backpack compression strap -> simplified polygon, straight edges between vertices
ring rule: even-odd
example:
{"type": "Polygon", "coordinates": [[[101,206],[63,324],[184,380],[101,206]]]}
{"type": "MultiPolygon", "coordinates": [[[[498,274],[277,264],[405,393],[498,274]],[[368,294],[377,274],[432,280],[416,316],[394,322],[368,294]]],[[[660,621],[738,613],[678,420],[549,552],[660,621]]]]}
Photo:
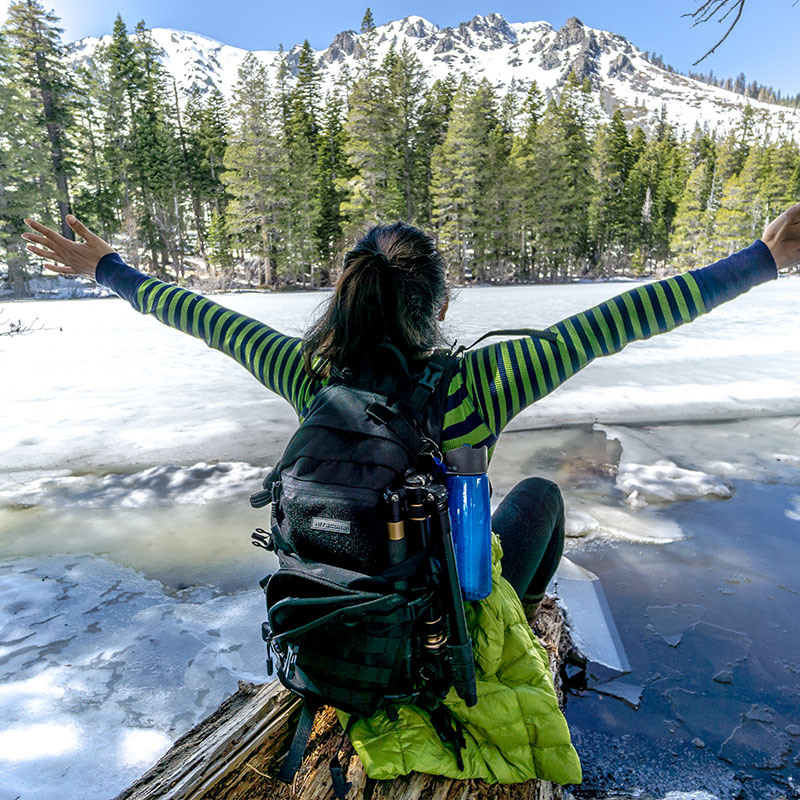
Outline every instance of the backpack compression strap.
{"type": "MultiPolygon", "coordinates": [[[[288,783],[292,782],[304,758],[311,736],[316,713],[322,705],[317,699],[308,696],[304,699],[299,721],[289,750],[281,766],[278,776],[279,780],[288,783]]],[[[338,757],[338,753],[356,716],[351,715],[346,728],[343,730],[339,745],[329,763],[329,769],[335,796],[340,800],[344,800],[353,784],[346,781],[345,774],[338,757]]]]}
{"type": "Polygon", "coordinates": [[[316,713],[320,705],[316,700],[306,696],[303,702],[301,713],[290,748],[281,766],[278,776],[279,780],[290,783],[293,779],[302,761],[310,739],[316,713]]]}

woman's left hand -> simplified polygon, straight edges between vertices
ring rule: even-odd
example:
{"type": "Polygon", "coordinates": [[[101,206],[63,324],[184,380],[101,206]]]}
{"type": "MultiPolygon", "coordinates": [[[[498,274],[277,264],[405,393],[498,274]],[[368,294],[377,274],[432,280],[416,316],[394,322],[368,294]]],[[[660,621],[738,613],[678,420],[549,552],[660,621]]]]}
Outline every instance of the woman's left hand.
{"type": "Polygon", "coordinates": [[[797,203],[775,219],[767,226],[761,239],[768,246],[779,270],[800,264],[800,203],[797,203]]]}
{"type": "Polygon", "coordinates": [[[40,234],[22,233],[23,238],[40,246],[29,244],[27,250],[50,261],[61,262],[44,264],[46,268],[65,275],[80,275],[95,278],[95,270],[100,259],[105,255],[115,252],[113,248],[91,231],[73,215],[66,215],[66,221],[72,230],[86,241],[82,243],[70,240],[48,227],[32,219],[25,219],[24,222],[40,234]]]}

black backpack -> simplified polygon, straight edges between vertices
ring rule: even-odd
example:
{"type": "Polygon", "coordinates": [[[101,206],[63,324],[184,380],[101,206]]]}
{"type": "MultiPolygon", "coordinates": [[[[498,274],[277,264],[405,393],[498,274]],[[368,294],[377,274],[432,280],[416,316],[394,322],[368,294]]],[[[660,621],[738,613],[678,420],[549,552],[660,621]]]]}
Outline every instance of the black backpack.
{"type": "MultiPolygon", "coordinates": [[[[452,746],[460,768],[463,733],[441,702],[452,685],[469,706],[477,702],[473,657],[455,565],[440,450],[446,393],[461,360],[452,352],[436,351],[426,362],[419,378],[412,375],[402,354],[392,344],[381,343],[369,353],[359,372],[339,372],[316,394],[280,460],[250,501],[256,509],[272,503],[272,528],[253,532],[253,544],[277,552],[280,569],[260,582],[266,596],[268,619],[262,626],[269,675],[275,669],[282,684],[305,699],[295,736],[278,777],[291,781],[305,754],[316,709],[326,703],[351,714],[349,723],[383,709],[394,720],[397,705],[414,704],[425,708],[441,739],[452,746]]],[[[344,797],[348,788],[337,760],[332,760],[331,773],[337,797],[344,797]]],[[[534,335],[551,339],[551,332],[513,330],[491,332],[534,335]]]]}
{"type": "MultiPolygon", "coordinates": [[[[351,714],[351,721],[384,708],[393,717],[395,705],[414,703],[427,708],[442,737],[453,743],[459,761],[463,740],[440,704],[453,682],[444,647],[453,634],[441,611],[441,557],[434,542],[409,530],[400,550],[390,544],[390,516],[401,517],[400,495],[409,481],[417,495],[442,497],[443,484],[436,474],[447,387],[459,366],[459,359],[440,351],[431,356],[415,381],[398,349],[384,342],[370,353],[358,374],[339,373],[317,393],[279,462],[264,481],[264,489],[250,497],[254,508],[273,502],[271,530],[254,532],[254,543],[277,552],[280,569],[262,580],[269,618],[261,631],[267,645],[268,672],[275,668],[281,684],[306,699],[294,740],[279,777],[291,781],[305,753],[315,710],[326,703],[351,714]]],[[[347,792],[338,764],[331,765],[337,795],[347,792]]],[[[471,645],[467,639],[467,655],[472,668],[471,645]]]]}

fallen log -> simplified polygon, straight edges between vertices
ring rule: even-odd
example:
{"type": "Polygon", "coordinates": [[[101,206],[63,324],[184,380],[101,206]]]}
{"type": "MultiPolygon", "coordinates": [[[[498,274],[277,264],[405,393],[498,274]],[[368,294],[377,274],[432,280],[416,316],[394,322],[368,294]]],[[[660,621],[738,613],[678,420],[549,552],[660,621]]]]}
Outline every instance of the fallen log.
{"type": "MultiPolygon", "coordinates": [[[[275,681],[267,684],[240,682],[239,689],[208,717],[184,735],[146,774],[117,796],[115,800],[277,800],[333,800],[328,761],[337,753],[352,787],[348,797],[369,800],[406,800],[411,797],[432,800],[523,800],[561,800],[563,794],[559,785],[535,780],[521,784],[491,785],[479,780],[455,780],[413,772],[392,781],[369,780],[349,741],[343,740],[333,708],[323,708],[317,715],[307,754],[292,784],[287,786],[275,777],[294,731],[301,701],[275,681]]],[[[533,621],[533,627],[548,653],[559,699],[563,706],[559,668],[571,645],[563,614],[553,599],[547,598],[533,621]]]]}

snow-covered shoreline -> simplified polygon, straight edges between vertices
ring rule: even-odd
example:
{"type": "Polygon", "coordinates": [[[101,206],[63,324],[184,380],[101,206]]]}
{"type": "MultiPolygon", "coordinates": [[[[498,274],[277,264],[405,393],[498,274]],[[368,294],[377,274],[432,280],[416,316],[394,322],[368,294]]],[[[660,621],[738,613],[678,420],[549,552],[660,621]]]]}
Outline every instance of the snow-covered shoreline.
{"type": "MultiPolygon", "coordinates": [[[[29,279],[34,288],[29,294],[23,297],[15,298],[11,290],[0,291],[0,304],[52,300],[91,299],[115,297],[114,293],[105,287],[90,281],[60,276],[53,278],[49,277],[29,279]]],[[[619,275],[605,278],[583,278],[570,281],[541,283],[509,282],[505,283],[473,284],[466,286],[453,285],[456,290],[501,288],[511,286],[535,286],[540,285],[557,286],[646,282],[654,279],[653,277],[641,278],[625,275],[619,275]]],[[[248,293],[261,294],[315,293],[321,291],[331,291],[332,287],[314,288],[293,287],[277,291],[261,287],[239,286],[224,290],[218,289],[218,281],[205,281],[201,280],[186,287],[199,293],[212,293],[223,296],[248,293]]],[[[663,277],[678,273],[664,273],[663,277]]]]}

